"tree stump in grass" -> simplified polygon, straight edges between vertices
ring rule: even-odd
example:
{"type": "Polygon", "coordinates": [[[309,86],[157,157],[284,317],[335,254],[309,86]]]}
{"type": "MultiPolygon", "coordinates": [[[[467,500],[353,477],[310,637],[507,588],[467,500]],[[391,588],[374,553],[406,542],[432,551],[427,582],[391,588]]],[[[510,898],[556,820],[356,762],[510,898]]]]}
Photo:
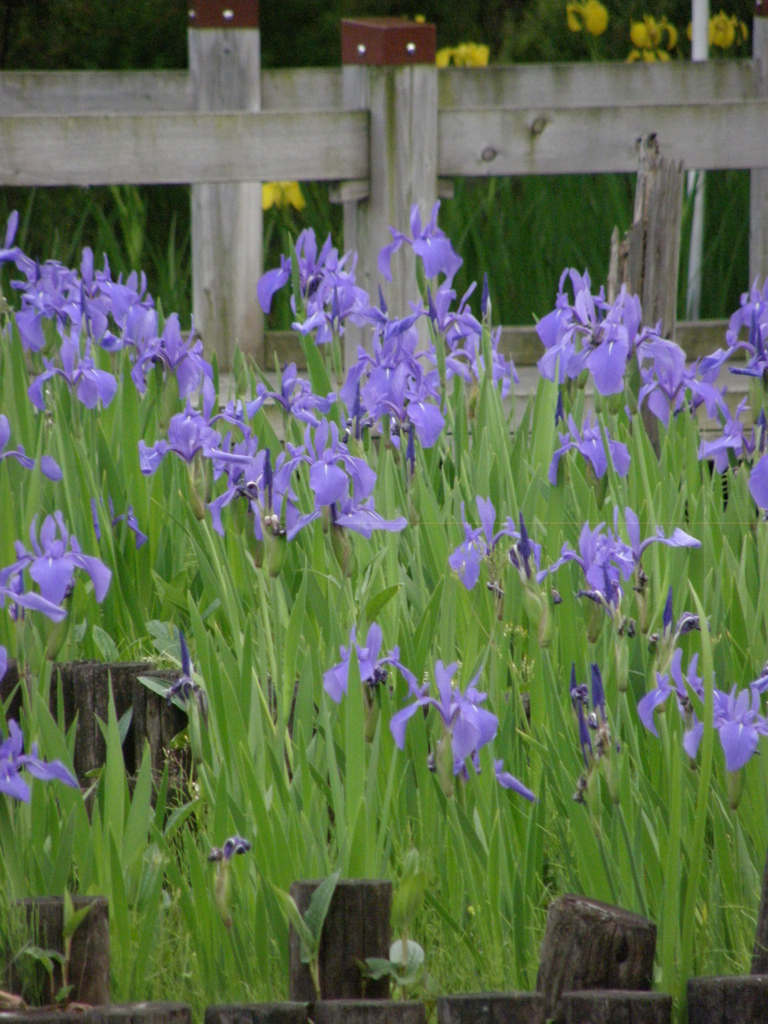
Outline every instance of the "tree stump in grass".
{"type": "MultiPolygon", "coordinates": [[[[388,958],[390,946],[390,920],[392,896],[391,881],[340,881],[336,886],[323,927],[319,953],[319,974],[322,1000],[369,999],[386,999],[389,994],[389,978],[367,981],[364,987],[359,964],[369,957],[388,958]]],[[[299,1002],[311,1002],[317,998],[307,964],[301,962],[301,944],[295,930],[291,927],[289,935],[289,1000],[299,1002]]],[[[306,913],[313,893],[320,881],[297,881],[292,884],[290,892],[302,916],[306,913]]]]}
{"type": "MultiPolygon", "coordinates": [[[[155,669],[147,662],[109,664],[93,661],[54,664],[51,681],[49,708],[56,721],[61,711],[66,729],[78,718],[74,758],[75,775],[83,785],[88,773],[101,767],[105,763],[106,746],[97,718],[104,722],[108,720],[109,684],[111,680],[118,720],[129,710],[133,708],[131,722],[123,747],[123,754],[128,777],[135,777],[142,762],[145,740],[149,742],[153,769],[156,779],[162,775],[165,763],[165,753],[172,739],[185,728],[187,718],[183,711],[173,705],[169,708],[162,696],[151,691],[139,681],[139,676],[153,676],[170,685],[179,674],[172,671],[155,669]],[[61,683],[61,709],[58,701],[59,679],[61,683]]],[[[8,699],[18,682],[18,674],[15,662],[10,662],[5,677],[0,683],[0,699],[8,699]]],[[[19,688],[12,700],[7,716],[18,720],[22,705],[22,695],[19,688]]]]}
{"type": "Polygon", "coordinates": [[[653,992],[636,992],[596,990],[563,993],[557,1008],[556,1024],[672,1024],[672,999],[669,995],[653,992]]]}
{"type": "Polygon", "coordinates": [[[687,984],[688,1019],[693,1024],[764,1024],[768,1019],[768,975],[753,975],[691,978],[687,984]]]}
{"type": "Polygon", "coordinates": [[[425,1006],[422,1002],[367,999],[325,1000],[312,1004],[309,1009],[309,1017],[316,1024],[426,1024],[425,1006]]]}
{"type": "MultiPolygon", "coordinates": [[[[133,709],[131,723],[123,748],[126,771],[129,776],[135,776],[141,764],[145,739],[149,741],[154,775],[162,774],[165,761],[164,754],[174,736],[186,726],[186,715],[173,705],[169,709],[163,697],[147,689],[137,678],[141,675],[153,676],[171,684],[179,673],[155,670],[149,663],[128,663],[106,664],[98,662],[74,662],[55,666],[61,679],[64,720],[68,728],[78,715],[78,728],[73,766],[81,782],[86,774],[105,764],[106,746],[97,718],[108,721],[109,685],[111,681],[118,721],[129,709],[133,709]]],[[[51,684],[51,710],[55,716],[57,681],[55,672],[51,684]]]]}
{"type": "Polygon", "coordinates": [[[552,1016],[562,993],[593,989],[650,990],[656,942],[656,926],[645,918],[621,908],[581,896],[566,894],[553,901],[549,908],[536,987],[544,995],[547,1015],[552,1016]]]}
{"type": "Polygon", "coordinates": [[[448,996],[437,1000],[437,1024],[545,1024],[545,1010],[544,997],[537,993],[508,992],[506,993],[486,993],[448,996]]]}
{"type": "Polygon", "coordinates": [[[224,1005],[208,1007],[205,1012],[204,1024],[307,1024],[308,1016],[308,1008],[306,1003],[286,1002],[284,1003],[271,1003],[232,1005],[224,1005]]]}
{"type": "MultiPolygon", "coordinates": [[[[75,912],[88,905],[91,909],[78,926],[72,937],[67,968],[67,982],[73,986],[69,997],[71,1001],[92,1005],[109,1004],[110,946],[108,900],[102,897],[87,897],[73,896],[72,901],[75,912]]],[[[64,902],[62,897],[43,897],[20,900],[14,905],[21,909],[23,920],[21,927],[26,929],[29,938],[41,949],[65,955],[64,928],[64,902]]],[[[10,975],[11,991],[22,996],[28,1002],[35,1000],[43,1004],[51,1002],[63,984],[63,972],[60,964],[55,961],[52,982],[43,965],[29,960],[23,971],[18,963],[11,964],[10,975]]]]}
{"type": "Polygon", "coordinates": [[[134,1004],[117,1004],[76,1011],[72,1010],[20,1011],[3,1012],[0,1018],[3,1024],[191,1024],[191,1013],[189,1005],[174,1003],[138,1003],[134,1004]]]}

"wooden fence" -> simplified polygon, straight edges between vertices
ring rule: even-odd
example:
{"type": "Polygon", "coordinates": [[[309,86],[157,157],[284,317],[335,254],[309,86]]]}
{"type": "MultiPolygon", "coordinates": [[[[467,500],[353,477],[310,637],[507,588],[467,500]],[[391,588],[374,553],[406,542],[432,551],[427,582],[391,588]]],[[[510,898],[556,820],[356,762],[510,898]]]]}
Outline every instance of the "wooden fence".
{"type": "MultiPolygon", "coordinates": [[[[257,4],[248,0],[227,7],[219,0],[200,0],[196,8],[218,12],[224,27],[189,27],[189,71],[125,72],[0,72],[0,185],[192,184],[193,304],[196,322],[210,351],[216,349],[222,369],[230,365],[235,344],[262,360],[266,352],[254,287],[262,270],[261,181],[288,179],[332,182],[332,198],[344,205],[344,247],[359,250],[358,282],[377,291],[376,253],[389,238],[388,225],[407,230],[410,204],[417,201],[426,214],[437,196],[450,194],[450,179],[457,176],[629,172],[637,170],[637,140],[655,132],[663,156],[683,161],[687,169],[751,169],[750,279],[768,274],[768,16],[753,19],[753,60],[702,63],[522,65],[439,69],[432,63],[348,64],[338,69],[261,70],[257,4]]],[[[393,281],[384,291],[391,310],[405,310],[413,267],[398,259],[393,281]]],[[[358,343],[350,330],[347,348],[358,343]]]]}

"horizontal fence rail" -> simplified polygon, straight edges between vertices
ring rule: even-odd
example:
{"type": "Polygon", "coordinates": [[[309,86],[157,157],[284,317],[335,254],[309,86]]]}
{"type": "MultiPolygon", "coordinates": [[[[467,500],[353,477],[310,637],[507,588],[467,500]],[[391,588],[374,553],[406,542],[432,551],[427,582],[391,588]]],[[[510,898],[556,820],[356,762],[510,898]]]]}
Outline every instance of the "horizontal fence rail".
{"type": "Polygon", "coordinates": [[[368,176],[367,114],[355,111],[317,112],[207,113],[53,116],[44,115],[0,117],[0,185],[51,185],[164,184],[230,182],[247,182],[255,180],[340,180],[368,176]]]}
{"type": "MultiPolygon", "coordinates": [[[[269,111],[258,113],[175,113],[0,116],[0,185],[27,186],[244,182],[258,180],[343,181],[368,177],[368,117],[364,111],[320,110],[311,112],[269,111]]],[[[440,111],[438,118],[438,172],[442,177],[631,172],[637,169],[637,145],[639,138],[655,133],[665,157],[701,170],[768,168],[768,100],[756,99],[733,103],[712,103],[693,106],[575,107],[491,110],[478,108],[440,111]]]]}
{"type": "Polygon", "coordinates": [[[700,170],[749,169],[768,166],[768,100],[752,99],[734,103],[713,103],[697,105],[573,107],[496,110],[480,109],[440,111],[438,123],[439,173],[444,176],[537,175],[584,173],[630,172],[637,170],[639,139],[655,133],[663,157],[700,170]]]}
{"type": "MultiPolygon", "coordinates": [[[[753,60],[726,60],[700,63],[673,62],[651,65],[645,64],[577,63],[491,66],[470,68],[451,67],[437,70],[439,110],[548,107],[555,108],[602,106],[610,107],[699,105],[721,102],[738,102],[759,96],[759,83],[753,60]]],[[[2,116],[36,114],[178,112],[195,110],[189,71],[123,71],[0,72],[0,109],[2,116]]],[[[344,109],[342,68],[265,69],[261,73],[261,110],[321,110],[344,109]]]]}

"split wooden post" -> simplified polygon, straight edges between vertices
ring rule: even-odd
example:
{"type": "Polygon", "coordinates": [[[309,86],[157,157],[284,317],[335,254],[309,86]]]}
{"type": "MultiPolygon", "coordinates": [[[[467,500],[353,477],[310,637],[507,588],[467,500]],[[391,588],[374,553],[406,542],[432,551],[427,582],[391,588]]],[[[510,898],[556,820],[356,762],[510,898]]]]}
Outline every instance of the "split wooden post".
{"type": "MultiPolygon", "coordinates": [[[[75,912],[89,905],[89,911],[72,934],[67,965],[67,979],[72,988],[70,997],[73,1002],[95,1006],[109,1003],[110,957],[110,938],[108,900],[103,897],[90,897],[74,896],[72,900],[75,912]]],[[[65,954],[64,925],[64,900],[60,897],[36,897],[17,901],[16,906],[20,908],[26,929],[34,929],[33,941],[41,948],[65,954]]],[[[42,995],[43,1004],[49,1003],[63,983],[62,967],[58,962],[54,962],[54,973],[50,983],[47,974],[40,965],[36,965],[35,975],[42,995]]],[[[11,969],[11,990],[23,994],[29,1002],[30,993],[21,992],[21,979],[16,971],[11,969]]]]}
{"type": "Polygon", "coordinates": [[[613,301],[622,284],[641,298],[643,326],[654,326],[661,320],[661,336],[672,339],[675,331],[684,173],[682,162],[669,161],[659,155],[658,140],[654,134],[640,140],[638,175],[635,196],[633,223],[623,242],[619,243],[617,230],[612,237],[608,287],[608,301],[613,301]]]}
{"type": "MultiPolygon", "coordinates": [[[[669,161],[659,155],[658,140],[654,134],[640,140],[633,223],[622,242],[615,228],[612,236],[607,289],[609,301],[614,301],[622,285],[641,299],[643,326],[654,326],[661,321],[661,336],[673,340],[675,332],[684,175],[682,162],[669,161]]],[[[641,412],[647,435],[657,454],[659,450],[658,423],[645,405],[641,412]]],[[[641,382],[636,360],[632,360],[630,386],[637,399],[641,382]]]]}
{"type": "Polygon", "coordinates": [[[688,1021],[694,1024],[763,1024],[768,1018],[768,975],[753,975],[744,976],[702,977],[688,979],[687,986],[688,1021]]]}
{"type": "MultiPolygon", "coordinates": [[[[263,240],[262,192],[260,183],[215,183],[191,186],[193,307],[196,330],[201,334],[208,359],[215,353],[221,371],[231,370],[236,348],[258,359],[263,349],[263,319],[255,291],[261,273],[263,240]]],[[[259,0],[191,0],[188,33],[189,67],[195,106],[199,112],[230,111],[258,112],[261,108],[259,0]]]]}
{"type": "MultiPolygon", "coordinates": [[[[760,285],[768,274],[768,167],[753,169],[750,173],[750,220],[749,283],[750,287],[758,277],[760,285]]],[[[758,0],[755,7],[753,22],[753,59],[755,66],[757,93],[759,97],[768,97],[768,0],[758,0]]]]}
{"type": "MultiPolygon", "coordinates": [[[[357,281],[376,302],[380,283],[391,315],[400,316],[410,312],[407,301],[414,297],[415,263],[409,247],[404,247],[392,260],[392,283],[388,283],[378,274],[378,255],[381,248],[391,241],[390,226],[410,235],[410,212],[413,202],[419,206],[423,225],[427,222],[437,195],[438,146],[437,139],[438,108],[435,25],[395,18],[343,19],[342,24],[343,99],[348,110],[366,107],[370,113],[370,180],[365,198],[355,196],[352,182],[346,185],[348,200],[344,202],[344,247],[358,252],[357,281]]],[[[345,366],[356,362],[360,333],[350,329],[345,337],[345,366]]]]}
{"type": "MultiPolygon", "coordinates": [[[[392,882],[376,880],[344,880],[337,883],[323,926],[318,958],[320,988],[322,1000],[375,999],[386,999],[389,993],[389,979],[368,980],[364,986],[360,965],[369,957],[388,958],[390,946],[390,920],[392,896],[392,882]]],[[[289,934],[289,1000],[297,1002],[311,1002],[317,998],[307,963],[301,962],[301,946],[297,932],[291,927],[289,934]]],[[[297,881],[292,884],[290,892],[302,917],[306,912],[319,881],[297,881]]]]}
{"type": "Polygon", "coordinates": [[[651,987],[656,941],[656,925],[641,916],[597,900],[566,893],[550,903],[542,946],[536,989],[545,996],[547,1017],[554,1014],[563,993],[592,989],[619,989],[629,991],[648,991],[651,987]]]}

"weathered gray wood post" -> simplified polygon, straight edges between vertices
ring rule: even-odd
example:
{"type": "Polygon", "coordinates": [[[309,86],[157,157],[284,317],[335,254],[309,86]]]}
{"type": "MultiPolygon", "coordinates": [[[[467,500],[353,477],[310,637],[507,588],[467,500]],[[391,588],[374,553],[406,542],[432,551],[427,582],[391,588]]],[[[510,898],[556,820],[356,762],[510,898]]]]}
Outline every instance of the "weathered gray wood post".
{"type": "MultiPolygon", "coordinates": [[[[392,283],[387,283],[378,273],[377,261],[379,250],[391,240],[390,225],[410,234],[410,205],[418,202],[423,224],[428,219],[437,194],[437,109],[436,26],[395,18],[343,19],[342,24],[342,54],[344,98],[347,109],[370,109],[370,181],[366,198],[358,199],[348,190],[349,200],[344,202],[344,249],[354,248],[358,251],[357,281],[376,300],[380,283],[391,314],[402,315],[409,312],[407,300],[417,298],[414,289],[414,259],[406,246],[392,260],[392,283]]],[[[345,339],[345,362],[348,367],[355,359],[360,334],[350,330],[345,339]]]]}
{"type": "MultiPolygon", "coordinates": [[[[263,226],[261,183],[217,184],[192,185],[192,229],[193,307],[196,328],[202,336],[208,359],[215,351],[220,370],[231,370],[236,346],[258,359],[262,353],[263,321],[255,290],[262,267],[263,226]]],[[[191,0],[188,37],[190,75],[196,108],[200,111],[259,111],[261,104],[259,7],[258,0],[191,0]]]]}
{"type": "MultiPolygon", "coordinates": [[[[758,168],[750,172],[750,222],[749,283],[750,287],[756,278],[760,278],[760,285],[768,274],[768,168],[758,168]]],[[[757,96],[768,97],[768,0],[757,0],[753,21],[753,57],[757,79],[757,96]]]]}

